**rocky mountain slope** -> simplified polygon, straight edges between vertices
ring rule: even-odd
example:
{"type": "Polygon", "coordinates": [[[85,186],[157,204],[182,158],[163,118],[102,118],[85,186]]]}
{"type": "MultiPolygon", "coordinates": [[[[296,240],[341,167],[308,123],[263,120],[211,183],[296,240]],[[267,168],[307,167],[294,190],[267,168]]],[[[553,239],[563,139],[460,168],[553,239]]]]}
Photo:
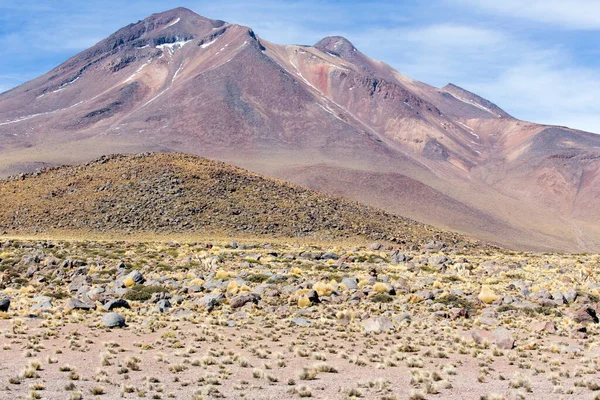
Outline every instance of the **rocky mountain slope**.
{"type": "Polygon", "coordinates": [[[148,154],[106,156],[87,164],[69,167],[48,168],[38,173],[14,176],[0,183],[0,232],[25,234],[57,231],[135,233],[139,232],[225,234],[278,237],[307,237],[317,239],[340,238],[359,238],[390,241],[410,247],[420,247],[435,239],[443,240],[447,245],[475,245],[476,242],[451,233],[445,233],[420,223],[384,212],[365,205],[327,196],[314,191],[264,177],[224,163],[184,154],[146,153],[148,154]]]}
{"type": "Polygon", "coordinates": [[[453,84],[438,89],[402,75],[384,63],[370,59],[342,37],[327,37],[313,46],[279,45],[262,40],[246,27],[205,18],[180,7],[131,24],[40,77],[0,95],[0,174],[5,176],[50,165],[88,161],[104,154],[149,151],[178,151],[216,158],[265,174],[373,205],[417,220],[518,248],[587,251],[600,250],[600,209],[596,206],[600,197],[600,136],[566,128],[533,124],[515,119],[492,103],[453,84]]]}

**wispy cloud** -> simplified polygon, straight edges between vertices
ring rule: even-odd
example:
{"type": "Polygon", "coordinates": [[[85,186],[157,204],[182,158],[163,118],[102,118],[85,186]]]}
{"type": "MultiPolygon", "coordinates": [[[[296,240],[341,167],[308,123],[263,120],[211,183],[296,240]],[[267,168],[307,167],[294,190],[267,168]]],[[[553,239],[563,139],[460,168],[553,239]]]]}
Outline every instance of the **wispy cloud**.
{"type": "Polygon", "coordinates": [[[538,22],[548,23],[570,29],[595,30],[600,29],[600,2],[596,0],[506,0],[500,1],[496,0],[451,0],[457,3],[460,3],[489,11],[493,13],[521,19],[527,19],[538,22]]]}

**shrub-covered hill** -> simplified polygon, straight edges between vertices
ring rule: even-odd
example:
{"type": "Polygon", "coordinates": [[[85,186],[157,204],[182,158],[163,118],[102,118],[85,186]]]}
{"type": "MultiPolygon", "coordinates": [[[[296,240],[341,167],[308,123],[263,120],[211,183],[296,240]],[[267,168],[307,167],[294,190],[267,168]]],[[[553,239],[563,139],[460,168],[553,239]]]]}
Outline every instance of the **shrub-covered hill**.
{"type": "Polygon", "coordinates": [[[350,238],[357,237],[408,244],[419,244],[437,238],[449,244],[468,244],[473,242],[459,235],[440,231],[426,225],[364,205],[325,195],[315,191],[261,176],[228,164],[190,155],[175,153],[145,153],[133,155],[109,155],[83,165],[46,168],[32,174],[14,176],[0,183],[0,229],[7,233],[36,233],[60,230],[97,232],[214,233],[244,233],[274,237],[350,238]]]}

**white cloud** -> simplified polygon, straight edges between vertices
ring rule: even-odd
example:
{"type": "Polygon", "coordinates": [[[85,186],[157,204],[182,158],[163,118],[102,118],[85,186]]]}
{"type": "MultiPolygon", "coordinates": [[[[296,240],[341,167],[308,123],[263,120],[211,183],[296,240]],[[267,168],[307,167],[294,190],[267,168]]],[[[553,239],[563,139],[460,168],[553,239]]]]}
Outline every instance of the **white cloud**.
{"type": "Polygon", "coordinates": [[[486,83],[473,83],[470,89],[478,93],[494,97],[493,101],[501,105],[518,117],[540,123],[568,126],[574,128],[600,133],[600,105],[597,100],[596,88],[600,87],[600,72],[587,68],[557,65],[552,63],[544,64],[526,64],[513,65],[496,78],[486,83]]]}
{"type": "Polygon", "coordinates": [[[516,18],[524,18],[538,22],[549,23],[570,29],[592,30],[596,30],[600,29],[600,1],[595,0],[492,0],[451,0],[452,2],[464,4],[486,10],[495,14],[499,14],[516,18]]]}

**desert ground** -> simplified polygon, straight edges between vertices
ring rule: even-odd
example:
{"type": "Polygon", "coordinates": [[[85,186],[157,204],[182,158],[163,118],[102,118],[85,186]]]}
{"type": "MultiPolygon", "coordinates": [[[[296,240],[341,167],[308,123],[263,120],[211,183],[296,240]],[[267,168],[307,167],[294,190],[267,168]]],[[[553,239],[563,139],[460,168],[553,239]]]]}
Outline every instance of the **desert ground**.
{"type": "Polygon", "coordinates": [[[209,399],[293,399],[302,397],[320,399],[600,399],[600,368],[598,255],[520,253],[500,250],[470,249],[466,252],[433,240],[417,250],[405,251],[383,243],[311,242],[296,240],[135,241],[18,239],[0,239],[0,268],[2,272],[0,399],[73,399],[94,398],[209,399]]]}

